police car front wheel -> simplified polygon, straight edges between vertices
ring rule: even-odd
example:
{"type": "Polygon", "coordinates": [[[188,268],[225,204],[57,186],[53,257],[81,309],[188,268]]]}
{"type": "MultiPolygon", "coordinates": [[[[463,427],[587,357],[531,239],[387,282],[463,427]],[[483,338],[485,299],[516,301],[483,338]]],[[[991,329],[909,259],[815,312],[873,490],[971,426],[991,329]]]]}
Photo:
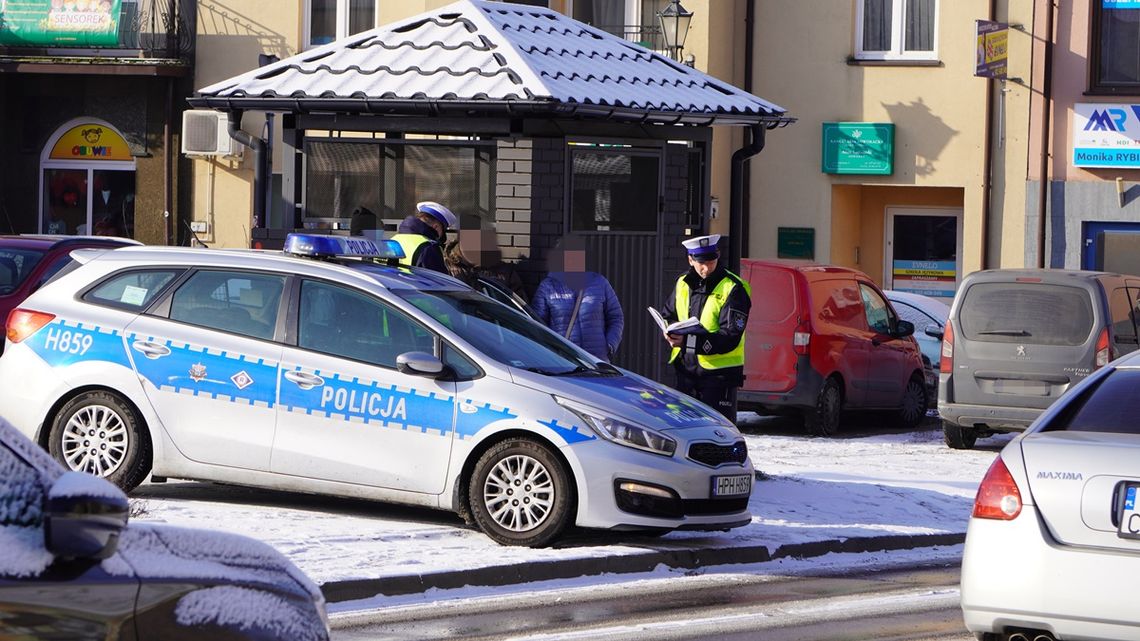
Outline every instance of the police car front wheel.
{"type": "Polygon", "coordinates": [[[142,431],[142,423],[133,407],[116,394],[106,391],[89,391],[77,395],[64,404],[53,420],[49,440],[49,452],[68,469],[89,473],[106,479],[125,491],[129,491],[141,483],[149,471],[150,455],[149,441],[142,431]]]}
{"type": "Polygon", "coordinates": [[[546,446],[532,439],[514,438],[499,442],[482,455],[476,464],[469,488],[469,499],[475,521],[488,536],[500,544],[536,547],[546,545],[561,533],[569,523],[574,502],[574,489],[563,464],[546,446]]]}

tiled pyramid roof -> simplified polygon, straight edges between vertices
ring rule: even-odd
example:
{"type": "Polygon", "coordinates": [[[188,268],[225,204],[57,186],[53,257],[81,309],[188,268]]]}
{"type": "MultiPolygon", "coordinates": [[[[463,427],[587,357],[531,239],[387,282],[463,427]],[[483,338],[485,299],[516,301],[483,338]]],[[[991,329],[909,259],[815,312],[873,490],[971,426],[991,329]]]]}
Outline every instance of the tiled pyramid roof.
{"type": "Polygon", "coordinates": [[[462,0],[443,8],[334,42],[204,88],[190,102],[196,106],[224,109],[253,109],[355,113],[492,115],[500,114],[694,124],[776,124],[787,120],[782,108],[720,80],[623,39],[548,9],[480,0],[462,0]]]}

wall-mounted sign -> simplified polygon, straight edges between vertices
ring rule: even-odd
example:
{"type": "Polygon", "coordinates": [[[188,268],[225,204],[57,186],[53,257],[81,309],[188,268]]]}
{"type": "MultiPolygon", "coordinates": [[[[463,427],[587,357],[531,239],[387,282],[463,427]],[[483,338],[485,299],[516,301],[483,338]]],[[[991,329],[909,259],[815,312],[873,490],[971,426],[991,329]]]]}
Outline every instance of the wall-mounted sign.
{"type": "Polygon", "coordinates": [[[784,227],[778,227],[777,246],[777,258],[814,260],[814,228],[784,227]]]}
{"type": "Polygon", "coordinates": [[[49,158],[55,160],[112,161],[133,161],[126,142],[118,133],[103,125],[95,124],[81,124],[70,129],[59,138],[51,150],[49,158]]]}
{"type": "Polygon", "coordinates": [[[1008,40],[1008,24],[982,20],[976,20],[977,43],[975,76],[999,79],[1007,78],[1008,40]]]}
{"type": "Polygon", "coordinates": [[[1140,9],[1140,0],[1102,0],[1102,7],[1105,9],[1140,9]]]}
{"type": "Polygon", "coordinates": [[[889,175],[893,173],[893,151],[894,123],[823,122],[822,127],[822,172],[833,174],[854,174],[889,175]]]}
{"type": "Polygon", "coordinates": [[[1077,167],[1140,168],[1140,104],[1114,103],[1076,103],[1073,109],[1073,165],[1077,167]]]}
{"type": "Polygon", "coordinates": [[[893,260],[891,289],[932,297],[947,298],[953,298],[955,294],[956,280],[956,263],[952,261],[933,261],[893,260]]]}
{"type": "Polygon", "coordinates": [[[0,0],[0,45],[12,46],[85,47],[118,47],[118,27],[122,0],[0,0]]]}

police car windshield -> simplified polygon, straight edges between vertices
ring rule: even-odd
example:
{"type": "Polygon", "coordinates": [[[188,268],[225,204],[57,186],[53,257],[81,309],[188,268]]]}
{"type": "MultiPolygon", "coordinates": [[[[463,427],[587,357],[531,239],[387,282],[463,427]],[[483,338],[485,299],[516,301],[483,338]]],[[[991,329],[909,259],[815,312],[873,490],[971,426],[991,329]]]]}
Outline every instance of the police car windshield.
{"type": "Polygon", "coordinates": [[[592,356],[533,321],[502,304],[473,291],[432,291],[392,290],[398,295],[456,333],[481,352],[496,361],[510,366],[550,375],[563,375],[600,371],[592,356]]]}

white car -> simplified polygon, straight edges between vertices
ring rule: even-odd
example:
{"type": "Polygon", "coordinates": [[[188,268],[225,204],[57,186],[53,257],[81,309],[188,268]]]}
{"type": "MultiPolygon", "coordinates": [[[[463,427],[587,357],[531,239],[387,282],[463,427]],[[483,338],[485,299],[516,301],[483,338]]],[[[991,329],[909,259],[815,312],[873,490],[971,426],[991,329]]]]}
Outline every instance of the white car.
{"type": "Polygon", "coordinates": [[[1005,446],[981,482],[967,531],[961,574],[961,604],[967,628],[979,638],[1002,638],[1046,641],[1058,639],[1134,640],[1140,638],[1140,610],[1131,600],[1131,577],[1140,571],[1140,427],[1132,402],[1140,391],[1140,352],[1134,352],[1095,372],[1055,402],[1032,426],[1005,446]]]}
{"type": "Polygon", "coordinates": [[[7,320],[7,348],[0,362],[0,406],[8,419],[70,469],[94,473],[129,491],[151,474],[390,501],[456,511],[501,544],[546,545],[568,526],[622,529],[726,529],[749,523],[753,470],[744,440],[734,426],[712,408],[652,381],[601,362],[543,326],[443,274],[397,266],[398,244],[335,236],[293,235],[283,253],[147,247],[73,253],[80,267],[66,272],[26,300],[7,320]]]}

